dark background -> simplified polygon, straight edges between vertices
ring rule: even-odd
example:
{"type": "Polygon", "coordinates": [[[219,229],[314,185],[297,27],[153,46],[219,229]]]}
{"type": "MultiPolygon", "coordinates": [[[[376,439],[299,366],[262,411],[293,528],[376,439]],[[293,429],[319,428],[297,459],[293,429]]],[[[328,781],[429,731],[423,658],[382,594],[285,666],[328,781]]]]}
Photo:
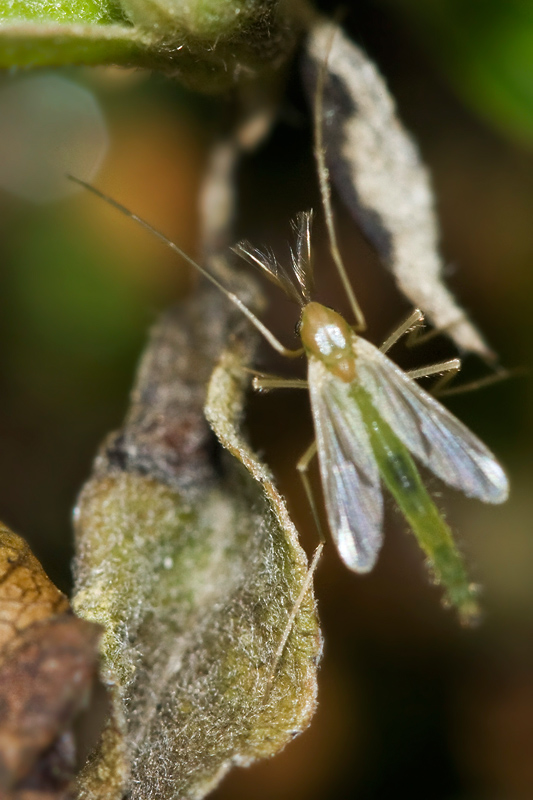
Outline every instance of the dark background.
{"type": "MultiPolygon", "coordinates": [[[[402,794],[414,800],[525,800],[533,797],[533,629],[532,422],[530,377],[526,375],[450,401],[448,406],[498,454],[510,475],[513,495],[504,507],[486,507],[430,482],[484,591],[485,623],[476,631],[463,631],[429,582],[418,546],[390,504],[384,549],[375,572],[365,578],[348,573],[330,546],[315,580],[325,640],[318,712],[310,729],[273,760],[230,774],[213,798],[344,798],[379,800],[402,794]]],[[[72,549],[71,510],[101,438],[120,423],[147,328],[166,305],[183,295],[196,280],[179,262],[130,222],[86,195],[48,206],[32,206],[2,193],[0,201],[0,518],[28,539],[53,580],[69,592],[72,549]]],[[[524,53],[533,53],[533,19],[516,4],[468,4],[367,1],[348,6],[344,24],[384,72],[406,126],[412,131],[433,174],[450,285],[507,367],[531,367],[533,340],[533,54],[529,67],[524,53]]],[[[222,103],[192,96],[164,79],[133,72],[72,71],[71,75],[92,88],[104,108],[111,132],[111,148],[97,184],[165,231],[189,253],[197,252],[197,196],[211,135],[211,121],[222,103]]],[[[318,203],[309,122],[295,76],[273,134],[259,152],[247,158],[240,171],[240,207],[236,235],[284,249],[291,213],[318,203]]],[[[250,397],[248,424],[253,443],[273,466],[309,552],[317,541],[294,465],[311,438],[311,420],[303,392],[250,397]]],[[[369,325],[369,338],[378,344],[410,308],[338,202],[337,218],[343,253],[369,325]]],[[[346,311],[319,223],[316,232],[318,298],[346,311]]],[[[273,289],[266,322],[285,341],[290,342],[296,319],[293,308],[273,289]]],[[[401,364],[424,363],[456,354],[445,339],[415,354],[396,351],[401,364]]],[[[465,379],[483,371],[474,357],[465,359],[465,379]]],[[[266,369],[284,369],[265,347],[261,360],[266,369]]]]}

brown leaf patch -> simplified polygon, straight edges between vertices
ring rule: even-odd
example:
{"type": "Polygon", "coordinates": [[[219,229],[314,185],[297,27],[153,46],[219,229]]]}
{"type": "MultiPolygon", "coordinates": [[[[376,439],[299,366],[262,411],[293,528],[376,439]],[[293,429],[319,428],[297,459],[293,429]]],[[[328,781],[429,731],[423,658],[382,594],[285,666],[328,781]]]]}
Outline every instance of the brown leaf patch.
{"type": "Polygon", "coordinates": [[[67,599],[52,583],[25,541],[0,523],[0,800],[67,800],[71,795],[71,784],[77,768],[77,746],[72,728],[74,720],[88,701],[97,671],[99,627],[74,616],[67,599]]]}
{"type": "Polygon", "coordinates": [[[0,523],[0,661],[5,646],[31,624],[65,612],[70,608],[68,598],[54,586],[24,540],[0,523]]]}

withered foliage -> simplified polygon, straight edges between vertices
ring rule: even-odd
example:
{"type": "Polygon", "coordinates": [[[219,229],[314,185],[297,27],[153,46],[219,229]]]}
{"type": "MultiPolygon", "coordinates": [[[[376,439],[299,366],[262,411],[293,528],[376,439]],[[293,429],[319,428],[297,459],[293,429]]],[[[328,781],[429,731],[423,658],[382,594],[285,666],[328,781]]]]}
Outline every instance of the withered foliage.
{"type": "Polygon", "coordinates": [[[0,799],[5,800],[59,800],[70,796],[77,765],[77,748],[73,725],[79,713],[88,703],[96,673],[100,630],[98,626],[77,618],[72,614],[68,600],[52,583],[24,540],[0,524],[0,799]]]}
{"type": "Polygon", "coordinates": [[[326,159],[333,184],[365,234],[395,278],[398,288],[414,306],[420,308],[433,324],[448,335],[461,350],[474,352],[488,360],[494,356],[481,334],[444,283],[444,262],[439,250],[439,227],[435,209],[435,198],[429,174],[423,162],[414,138],[406,130],[398,116],[395,103],[379,70],[362,48],[349,39],[342,27],[316,14],[310,23],[304,46],[303,70],[311,106],[315,100],[318,75],[326,62],[323,111],[323,135],[326,159]]]}
{"type": "Polygon", "coordinates": [[[306,574],[306,560],[286,508],[266,467],[258,461],[243,437],[240,427],[247,376],[243,371],[255,348],[248,324],[214,288],[206,288],[181,307],[166,313],[154,330],[142,362],[125,426],[105,442],[77,508],[77,576],[74,606],[78,614],[105,625],[102,650],[104,677],[111,688],[112,712],[100,743],[80,777],[80,795],[88,800],[119,800],[125,792],[138,799],[202,798],[234,764],[245,765],[276,752],[308,725],[316,705],[316,669],[322,646],[312,592],[308,591],[270,686],[275,655],[306,574]],[[205,418],[203,407],[212,426],[232,457],[220,450],[205,418]]]}
{"type": "Polygon", "coordinates": [[[30,625],[68,611],[69,602],[66,596],[58,590],[50,580],[24,540],[0,523],[0,654],[8,643],[19,636],[30,625]]]}

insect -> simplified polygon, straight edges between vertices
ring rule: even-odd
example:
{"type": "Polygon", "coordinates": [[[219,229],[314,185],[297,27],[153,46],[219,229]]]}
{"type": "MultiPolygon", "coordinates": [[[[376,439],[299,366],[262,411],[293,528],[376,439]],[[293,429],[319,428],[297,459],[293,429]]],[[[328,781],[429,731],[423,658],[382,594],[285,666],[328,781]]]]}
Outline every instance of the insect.
{"type": "Polygon", "coordinates": [[[289,270],[280,264],[272,250],[255,248],[244,240],[231,249],[257,268],[301,308],[298,330],[302,347],[287,349],[240,299],[154,227],[94,187],[77,178],[70,177],[143,226],[214,284],[244,315],[278,353],[291,358],[306,356],[308,367],[307,382],[257,374],[252,384],[258,391],[279,388],[305,388],[309,391],[315,438],[297,465],[321,537],[274,659],[274,670],[281,656],[293,622],[312,579],[325,542],[307,472],[311,460],[317,454],[329,529],[341,558],[352,571],[363,573],[372,570],[383,542],[383,483],[389,489],[427,556],[436,582],[444,586],[447,603],[456,607],[461,620],[468,625],[479,618],[478,587],[470,582],[450,529],[425,488],[412,456],[450,486],[488,503],[502,503],[508,498],[508,478],[490,450],[430,394],[417,384],[415,379],[459,371],[460,359],[453,359],[406,373],[385,355],[400,338],[424,322],[423,312],[416,309],[379,349],[358,334],[367,326],[346,272],[337,242],[332,210],[330,185],[323,140],[323,97],[327,58],[318,74],[314,111],[315,154],[323,209],[328,233],[331,254],[354,314],[356,324],[351,326],[339,313],[313,300],[313,273],[311,251],[312,211],[300,212],[292,223],[295,238],[289,270]]]}
{"type": "Polygon", "coordinates": [[[310,300],[312,282],[310,240],[311,214],[300,214],[295,225],[296,245],[292,253],[292,274],[280,266],[271,252],[254,249],[245,241],[233,249],[266,272],[270,279],[301,305],[299,332],[303,347],[297,351],[287,351],[278,346],[278,351],[293,357],[305,352],[308,363],[307,382],[297,382],[266,376],[253,379],[257,390],[299,385],[308,388],[316,439],[298,464],[316,518],[314,503],[305,473],[312,457],[317,453],[329,528],[343,562],[352,570],[365,573],[373,568],[382,543],[383,511],[382,483],[388,488],[433,564],[437,579],[446,586],[449,599],[465,622],[473,622],[478,612],[475,587],[469,583],[450,530],[421,481],[413,456],[447,484],[487,503],[501,503],[508,497],[508,483],[505,473],[487,447],[431,395],[418,385],[414,379],[459,369],[461,361],[454,359],[407,373],[385,355],[398,339],[423,321],[423,313],[416,309],[379,349],[358,334],[338,312],[310,300]]]}
{"type": "Polygon", "coordinates": [[[299,334],[302,347],[287,349],[237,295],[227,290],[216,278],[150,224],[84,181],[68,176],[146,228],[220,290],[242,312],[265,339],[281,356],[307,358],[307,380],[290,380],[256,373],[252,384],[258,391],[279,388],[305,388],[309,394],[316,437],[297,464],[315,520],[320,539],[276,650],[268,683],[268,694],[294,622],[311,582],[325,543],[307,471],[312,460],[317,454],[329,530],[342,560],[353,571],[363,573],[372,570],[383,542],[384,486],[390,491],[424,552],[436,583],[443,586],[445,604],[454,606],[463,624],[476,624],[480,615],[477,585],[471,583],[451,531],[425,487],[415,464],[415,458],[444,482],[469,496],[491,504],[506,501],[509,490],[506,474],[488,448],[428,392],[417,384],[416,379],[455,372],[461,367],[457,358],[405,373],[386,354],[399,339],[424,323],[424,314],[417,308],[378,349],[359,334],[365,329],[364,317],[344,268],[336,238],[322,130],[325,63],[318,76],[314,114],[315,150],[321,196],[332,256],[356,320],[351,326],[339,313],[313,300],[313,274],[311,252],[312,212],[300,212],[292,224],[295,239],[289,269],[281,265],[271,250],[260,250],[243,241],[232,248],[235,253],[258,268],[292,300],[300,306],[299,334]]]}
{"type": "MultiPolygon", "coordinates": [[[[273,376],[255,376],[254,387],[264,390],[281,387],[308,388],[316,438],[298,465],[314,515],[318,516],[306,473],[313,456],[317,453],[329,529],[342,560],[354,572],[368,572],[375,564],[383,539],[383,483],[389,489],[431,563],[436,580],[445,587],[448,602],[456,607],[464,623],[474,622],[479,612],[476,587],[469,582],[461,555],[455,545],[450,530],[422,482],[412,456],[450,486],[488,503],[501,503],[509,496],[506,474],[486,446],[430,394],[417,384],[415,379],[458,369],[461,363],[455,359],[406,373],[385,354],[400,338],[422,322],[424,314],[416,309],[379,349],[364,338],[339,313],[311,299],[312,287],[311,234],[312,212],[301,212],[293,224],[296,242],[291,252],[291,270],[284,268],[270,250],[259,250],[243,241],[232,249],[246,260],[261,268],[267,276],[301,307],[299,331],[302,346],[295,350],[287,349],[238,297],[225,289],[218,280],[152,226],[92,186],[74,179],[152,232],[214,284],[235,304],[273,347],[283,355],[293,358],[306,355],[308,368],[307,381],[289,381],[273,376]]],[[[323,535],[310,566],[308,580],[302,590],[305,594],[325,541],[323,535]]],[[[361,312],[354,304],[356,319],[361,312]]]]}

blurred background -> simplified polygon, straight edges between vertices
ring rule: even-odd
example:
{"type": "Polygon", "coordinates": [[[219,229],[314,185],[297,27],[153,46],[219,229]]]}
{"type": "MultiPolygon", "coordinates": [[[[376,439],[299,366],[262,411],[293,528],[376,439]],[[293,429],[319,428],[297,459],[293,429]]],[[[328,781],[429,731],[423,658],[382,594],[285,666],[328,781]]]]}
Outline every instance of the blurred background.
{"type": "MultiPolygon", "coordinates": [[[[382,800],[402,793],[414,800],[530,800],[533,796],[533,412],[530,374],[449,400],[448,406],[497,453],[511,476],[512,496],[503,507],[486,507],[429,481],[483,590],[486,619],[477,631],[465,631],[441,605],[439,590],[430,585],[418,547],[391,502],[387,512],[386,542],[376,570],[364,578],[347,572],[330,546],[315,579],[325,638],[318,711],[310,729],[273,760],[230,773],[213,798],[351,798],[382,800]]],[[[27,538],[53,580],[68,593],[72,552],[71,511],[101,439],[122,422],[139,354],[158,312],[190,291],[197,278],[146,233],[91,196],[81,194],[51,203],[34,203],[6,191],[0,192],[0,519],[27,538]]],[[[345,26],[385,74],[403,120],[415,136],[433,175],[449,283],[507,367],[533,367],[533,12],[522,2],[461,3],[457,0],[360,0],[346,6],[345,26]]],[[[60,73],[91,92],[108,128],[109,151],[94,182],[161,229],[192,255],[198,252],[197,198],[216,119],[224,102],[195,96],[159,76],[116,70],[73,70],[60,73]]],[[[263,147],[242,164],[239,181],[240,203],[235,235],[285,251],[291,214],[318,203],[309,120],[295,68],[277,126],[263,147]]],[[[253,444],[272,466],[309,552],[317,539],[295,469],[296,461],[313,436],[305,393],[283,392],[250,397],[247,424],[253,444]]],[[[342,250],[369,325],[369,339],[379,344],[409,308],[339,202],[335,203],[342,250]]],[[[316,222],[317,298],[341,310],[348,311],[329,260],[321,221],[316,222]]],[[[265,289],[272,299],[265,321],[284,341],[291,342],[297,313],[278,292],[265,289]]],[[[394,355],[404,367],[456,355],[444,337],[414,353],[398,348],[394,355]]],[[[259,359],[266,370],[286,370],[264,347],[259,359]]],[[[465,359],[464,381],[484,371],[474,357],[465,359]]],[[[15,79],[3,76],[0,92],[15,79]]]]}

